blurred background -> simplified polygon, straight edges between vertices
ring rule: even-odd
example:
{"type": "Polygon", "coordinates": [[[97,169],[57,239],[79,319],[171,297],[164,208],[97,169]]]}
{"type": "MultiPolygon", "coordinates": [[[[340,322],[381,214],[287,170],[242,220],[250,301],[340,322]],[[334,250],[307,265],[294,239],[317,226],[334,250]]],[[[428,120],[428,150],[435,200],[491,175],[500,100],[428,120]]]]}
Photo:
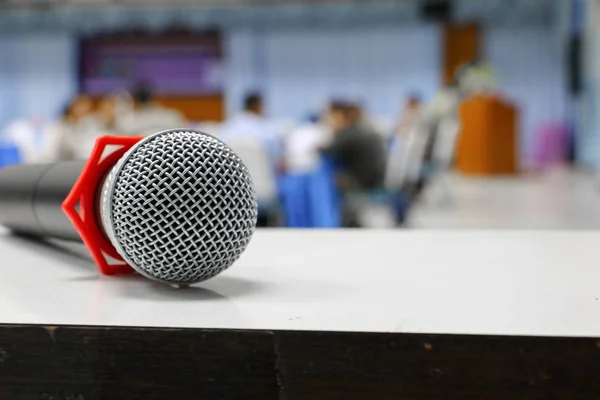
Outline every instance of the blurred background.
{"type": "Polygon", "coordinates": [[[261,226],[313,228],[364,227],[410,229],[500,228],[525,229],[592,229],[600,227],[600,195],[597,173],[600,162],[600,0],[363,0],[270,0],[0,0],[0,165],[87,158],[98,135],[145,135],[171,128],[196,129],[219,137],[241,156],[253,175],[259,198],[261,226]]]}

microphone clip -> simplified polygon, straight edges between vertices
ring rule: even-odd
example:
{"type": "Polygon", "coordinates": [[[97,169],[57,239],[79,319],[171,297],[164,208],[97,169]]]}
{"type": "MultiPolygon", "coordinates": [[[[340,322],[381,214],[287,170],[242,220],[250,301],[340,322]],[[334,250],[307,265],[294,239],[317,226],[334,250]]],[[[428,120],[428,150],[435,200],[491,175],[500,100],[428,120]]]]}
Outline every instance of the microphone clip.
{"type": "Polygon", "coordinates": [[[141,140],[142,136],[137,137],[110,136],[106,135],[97,139],[91,155],[88,159],[82,172],[72,189],[62,204],[62,208],[82,239],[92,256],[102,274],[109,275],[134,273],[134,271],[122,258],[103,232],[100,226],[101,220],[98,210],[97,203],[98,198],[97,191],[101,186],[104,178],[123,155],[133,146],[141,140]]]}

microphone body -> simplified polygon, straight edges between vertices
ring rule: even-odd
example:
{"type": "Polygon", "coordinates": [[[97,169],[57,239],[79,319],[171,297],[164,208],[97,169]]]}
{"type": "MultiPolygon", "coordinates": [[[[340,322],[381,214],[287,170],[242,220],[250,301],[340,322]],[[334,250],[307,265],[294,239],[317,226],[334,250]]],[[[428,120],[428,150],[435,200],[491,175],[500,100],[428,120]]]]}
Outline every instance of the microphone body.
{"type": "Polygon", "coordinates": [[[68,161],[51,164],[12,165],[0,169],[0,223],[15,233],[29,236],[52,237],[72,241],[81,241],[80,235],[62,209],[61,205],[72,189],[83,169],[86,161],[68,161]]]}

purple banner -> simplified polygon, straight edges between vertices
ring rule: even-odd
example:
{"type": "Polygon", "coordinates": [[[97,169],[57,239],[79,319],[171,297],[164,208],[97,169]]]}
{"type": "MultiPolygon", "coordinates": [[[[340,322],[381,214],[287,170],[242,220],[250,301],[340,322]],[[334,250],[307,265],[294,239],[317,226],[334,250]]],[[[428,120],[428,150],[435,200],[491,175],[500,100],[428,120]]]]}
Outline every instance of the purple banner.
{"type": "Polygon", "coordinates": [[[155,92],[161,94],[209,94],[221,92],[223,87],[223,66],[220,49],[213,44],[191,43],[166,43],[158,41],[154,44],[149,38],[147,43],[95,43],[91,41],[85,42],[82,54],[82,71],[81,82],[83,91],[95,95],[101,95],[121,90],[130,90],[140,83],[150,84],[155,92]]]}

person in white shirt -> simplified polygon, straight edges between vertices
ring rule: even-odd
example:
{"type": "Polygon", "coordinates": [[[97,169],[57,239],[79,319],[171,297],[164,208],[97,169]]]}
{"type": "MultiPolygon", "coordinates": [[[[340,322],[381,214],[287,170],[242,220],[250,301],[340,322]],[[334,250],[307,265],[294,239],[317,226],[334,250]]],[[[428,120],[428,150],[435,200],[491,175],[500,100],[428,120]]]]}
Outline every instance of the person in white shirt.
{"type": "Polygon", "coordinates": [[[255,93],[251,93],[244,98],[244,111],[235,116],[225,123],[221,132],[220,138],[226,143],[238,137],[252,137],[258,140],[264,147],[269,155],[275,169],[280,168],[282,160],[282,155],[283,147],[279,136],[270,123],[264,116],[262,95],[255,93]]]}
{"type": "Polygon", "coordinates": [[[318,115],[314,115],[309,117],[307,121],[296,128],[287,138],[285,142],[285,153],[286,165],[289,172],[300,173],[304,173],[314,171],[318,166],[321,159],[320,149],[326,146],[331,137],[331,133],[327,125],[323,123],[318,115]]]}

